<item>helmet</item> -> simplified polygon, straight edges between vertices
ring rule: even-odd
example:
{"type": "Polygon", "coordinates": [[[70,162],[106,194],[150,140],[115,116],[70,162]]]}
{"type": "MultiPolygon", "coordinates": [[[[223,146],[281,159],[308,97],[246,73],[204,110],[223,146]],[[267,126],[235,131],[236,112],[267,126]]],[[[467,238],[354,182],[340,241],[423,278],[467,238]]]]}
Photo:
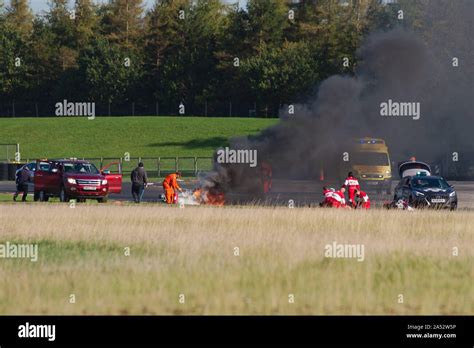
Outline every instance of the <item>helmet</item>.
{"type": "Polygon", "coordinates": [[[396,207],[399,209],[405,209],[407,205],[405,201],[401,199],[396,202],[396,207]]]}

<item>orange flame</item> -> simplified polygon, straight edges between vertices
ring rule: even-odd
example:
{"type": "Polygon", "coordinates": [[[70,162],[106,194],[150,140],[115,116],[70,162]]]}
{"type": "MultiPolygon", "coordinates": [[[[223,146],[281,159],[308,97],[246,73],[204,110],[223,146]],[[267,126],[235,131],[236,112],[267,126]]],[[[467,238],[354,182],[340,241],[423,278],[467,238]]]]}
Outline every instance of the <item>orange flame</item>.
{"type": "Polygon", "coordinates": [[[196,200],[202,204],[217,206],[224,206],[225,202],[225,197],[224,193],[215,189],[206,190],[202,188],[197,188],[199,189],[194,190],[193,195],[196,200]]]}

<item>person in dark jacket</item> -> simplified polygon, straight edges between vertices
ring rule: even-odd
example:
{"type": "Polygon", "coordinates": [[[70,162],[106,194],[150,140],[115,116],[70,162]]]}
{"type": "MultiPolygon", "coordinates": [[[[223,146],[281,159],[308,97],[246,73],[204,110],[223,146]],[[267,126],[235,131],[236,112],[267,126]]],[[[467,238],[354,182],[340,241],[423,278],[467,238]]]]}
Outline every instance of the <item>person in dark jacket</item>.
{"type": "Polygon", "coordinates": [[[148,184],[148,180],[146,171],[145,171],[143,162],[140,162],[137,167],[133,170],[131,174],[132,190],[132,195],[135,203],[139,203],[142,201],[145,188],[148,184]]]}
{"type": "Polygon", "coordinates": [[[17,189],[13,197],[13,200],[16,201],[19,194],[23,192],[22,201],[23,202],[25,202],[28,194],[28,183],[30,179],[29,171],[27,167],[25,166],[24,165],[23,169],[18,172],[16,178],[16,185],[17,189]]]}

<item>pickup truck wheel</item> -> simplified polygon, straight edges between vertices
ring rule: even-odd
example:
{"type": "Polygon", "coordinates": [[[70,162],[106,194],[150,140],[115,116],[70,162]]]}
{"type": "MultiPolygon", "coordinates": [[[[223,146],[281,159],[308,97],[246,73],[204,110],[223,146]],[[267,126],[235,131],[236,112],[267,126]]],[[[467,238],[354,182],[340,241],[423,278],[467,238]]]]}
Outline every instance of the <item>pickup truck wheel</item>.
{"type": "Polygon", "coordinates": [[[61,202],[69,202],[69,198],[65,190],[64,186],[62,187],[61,188],[61,189],[59,197],[61,202]]]}
{"type": "Polygon", "coordinates": [[[99,198],[97,199],[98,203],[106,203],[108,199],[108,197],[101,197],[103,198],[99,198]]]}
{"type": "Polygon", "coordinates": [[[39,200],[40,196],[39,198],[39,192],[34,192],[34,200],[35,202],[39,200]]]}

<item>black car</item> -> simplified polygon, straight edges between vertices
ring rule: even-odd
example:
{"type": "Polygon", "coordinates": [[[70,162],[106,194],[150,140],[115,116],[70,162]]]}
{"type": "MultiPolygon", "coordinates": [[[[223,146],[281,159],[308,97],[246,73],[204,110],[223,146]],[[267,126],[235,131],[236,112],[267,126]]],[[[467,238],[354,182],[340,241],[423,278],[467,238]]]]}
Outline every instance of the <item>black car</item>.
{"type": "Polygon", "coordinates": [[[411,206],[417,208],[448,208],[454,211],[457,207],[457,194],[453,187],[446,182],[442,177],[423,174],[403,177],[395,189],[394,201],[404,200],[411,206]]]}

